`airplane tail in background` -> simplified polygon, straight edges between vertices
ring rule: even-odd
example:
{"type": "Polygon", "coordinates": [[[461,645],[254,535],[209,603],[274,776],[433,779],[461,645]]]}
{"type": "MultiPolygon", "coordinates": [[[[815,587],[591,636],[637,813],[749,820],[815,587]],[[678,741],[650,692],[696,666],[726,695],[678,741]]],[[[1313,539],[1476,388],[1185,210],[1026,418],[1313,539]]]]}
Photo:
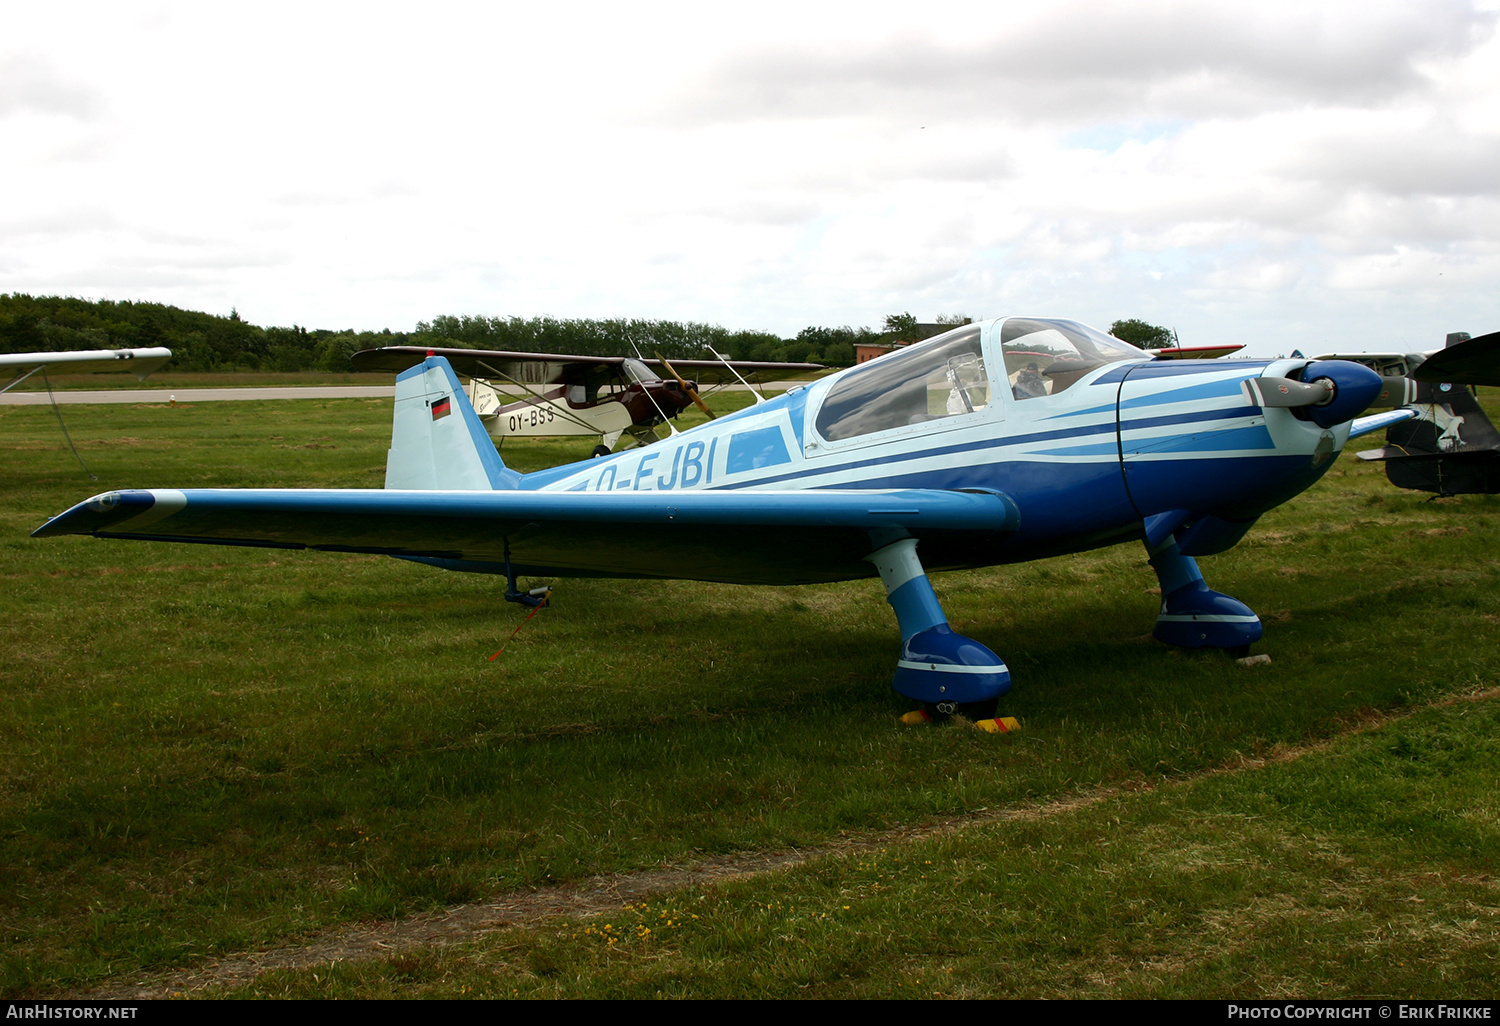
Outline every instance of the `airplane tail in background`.
{"type": "Polygon", "coordinates": [[[1385,447],[1356,454],[1363,460],[1384,461],[1388,479],[1398,487],[1446,495],[1500,493],[1500,435],[1466,385],[1417,381],[1415,401],[1411,405],[1417,416],[1388,428],[1385,447]]]}
{"type": "Polygon", "coordinates": [[[391,446],[388,455],[385,488],[401,490],[453,490],[486,491],[518,488],[520,475],[505,465],[446,358],[431,355],[421,363],[398,374],[391,446]]]}

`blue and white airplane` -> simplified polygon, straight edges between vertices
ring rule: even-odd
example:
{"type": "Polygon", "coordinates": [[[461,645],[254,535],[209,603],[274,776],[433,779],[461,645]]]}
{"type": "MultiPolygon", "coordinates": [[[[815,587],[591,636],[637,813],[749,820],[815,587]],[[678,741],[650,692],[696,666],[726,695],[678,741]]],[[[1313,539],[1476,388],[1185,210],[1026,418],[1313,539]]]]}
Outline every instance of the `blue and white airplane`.
{"type": "Polygon", "coordinates": [[[127,490],[102,493],[51,519],[34,533],[388,554],[450,570],[505,575],[510,600],[538,604],[538,594],[518,591],[517,575],[670,578],[781,585],[881,577],[903,638],[893,687],[933,711],[990,718],[1012,682],[1007,666],[989,647],[952,631],[926,573],[1025,561],[1125,542],[1144,542],[1163,594],[1154,636],[1172,645],[1242,650],[1262,636],[1261,622],[1245,604],[1207,588],[1193,557],[1221,552],[1238,542],[1262,514],[1306,489],[1324,475],[1349,438],[1411,415],[1398,410],[1355,421],[1382,389],[1381,377],[1363,366],[1334,360],[1163,360],[1077,321],[1012,316],[961,327],[637,450],[524,475],[506,468],[447,361],[436,355],[399,374],[385,490],[127,490]]]}

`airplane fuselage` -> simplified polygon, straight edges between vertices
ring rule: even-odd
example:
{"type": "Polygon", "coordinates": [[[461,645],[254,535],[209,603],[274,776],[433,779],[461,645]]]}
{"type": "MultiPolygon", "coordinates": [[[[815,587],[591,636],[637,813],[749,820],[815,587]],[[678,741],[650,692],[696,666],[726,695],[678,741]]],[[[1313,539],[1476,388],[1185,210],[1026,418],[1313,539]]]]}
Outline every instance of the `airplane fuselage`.
{"type": "MultiPolygon", "coordinates": [[[[761,489],[921,489],[992,491],[1008,495],[1020,510],[1020,527],[990,550],[949,565],[984,565],[1081,550],[1140,538],[1146,520],[1175,513],[1183,523],[1211,522],[1221,543],[1200,542],[1199,554],[1232,545],[1256,517],[1310,486],[1325,472],[1348,438],[1348,422],[1324,428],[1288,409],[1254,406],[1243,384],[1249,377],[1295,375],[1307,360],[1151,360],[1133,353],[1077,370],[1057,352],[1042,387],[1025,392],[1026,366],[1009,375],[998,369],[1024,362],[1035,366],[1036,331],[1002,345],[1003,320],[969,329],[969,345],[944,346],[940,339],[894,353],[642,449],[524,476],[520,487],[553,491],[612,492],[761,489]],[[975,379],[961,388],[947,377],[954,355],[975,379]],[[872,396],[892,409],[873,418],[866,413],[872,396]],[[887,364],[902,359],[914,364],[909,373],[887,364]],[[885,400],[889,391],[908,390],[906,400],[885,400]],[[924,351],[938,357],[927,370],[921,366],[924,351]]],[[[1041,334],[1057,330],[1035,320],[1041,334]]]]}

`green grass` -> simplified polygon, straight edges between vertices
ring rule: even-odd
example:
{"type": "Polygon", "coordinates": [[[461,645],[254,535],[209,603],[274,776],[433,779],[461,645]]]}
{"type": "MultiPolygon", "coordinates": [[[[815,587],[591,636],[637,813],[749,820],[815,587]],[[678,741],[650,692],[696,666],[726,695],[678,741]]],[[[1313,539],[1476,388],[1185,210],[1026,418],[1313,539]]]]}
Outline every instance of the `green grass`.
{"type": "MultiPolygon", "coordinates": [[[[256,993],[289,994],[1064,995],[1493,994],[1495,700],[1435,704],[1499,684],[1500,564],[1494,496],[1427,502],[1346,456],[1319,487],[1266,517],[1237,549],[1201,562],[1210,583],[1262,613],[1272,666],[1247,670],[1216,654],[1175,652],[1149,641],[1157,599],[1142,549],[1129,546],[1022,566],[943,575],[935,581],[953,624],[1004,655],[1018,683],[1002,710],[1025,723],[1017,736],[898,726],[905,703],[888,688],[897,630],[877,582],[789,589],[568,580],[495,662],[487,661],[522,620],[493,578],[455,575],[379,557],[26,537],[47,516],[108,487],[380,486],[389,431],[388,400],[92,407],[68,425],[99,482],[84,479],[45,408],[0,407],[0,652],[0,865],[0,992],[13,997],[72,993],[360,923],[552,884],[718,855],[827,844],[957,817],[977,824],[957,835],[825,858],[789,873],[670,895],[611,924],[630,931],[675,910],[700,919],[608,943],[593,919],[500,934],[462,948],[262,977],[256,993]],[[1066,803],[1103,792],[1108,800],[1056,816],[989,822],[995,811],[1066,803]],[[1327,740],[1324,752],[1223,777],[1204,772],[1327,740]],[[1409,717],[1365,735],[1353,728],[1391,715],[1409,717]]],[[[587,439],[506,446],[505,459],[523,471],[587,454],[587,439]]]]}
{"type": "MultiPolygon", "coordinates": [[[[978,821],[963,832],[831,855],[766,878],[691,888],[627,904],[600,916],[499,931],[455,948],[273,972],[228,995],[291,997],[878,997],[1173,998],[1215,996],[1331,998],[1493,996],[1500,910],[1493,876],[1500,707],[1492,700],[1435,708],[1287,764],[1106,796],[1075,810],[978,821]]],[[[980,756],[983,740],[971,734],[950,737],[955,759],[980,756]]]]}

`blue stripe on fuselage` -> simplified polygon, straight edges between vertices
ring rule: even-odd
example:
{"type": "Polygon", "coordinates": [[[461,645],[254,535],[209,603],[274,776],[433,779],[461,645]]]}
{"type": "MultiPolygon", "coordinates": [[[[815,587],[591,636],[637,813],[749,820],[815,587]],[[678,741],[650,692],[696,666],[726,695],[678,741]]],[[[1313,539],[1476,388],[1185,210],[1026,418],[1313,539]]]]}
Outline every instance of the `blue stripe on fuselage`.
{"type": "MultiPolygon", "coordinates": [[[[1193,373],[1208,373],[1215,372],[1234,375],[1223,380],[1171,389],[1125,400],[1119,404],[1119,409],[1157,405],[1233,395],[1241,391],[1241,383],[1246,377],[1257,376],[1253,373],[1240,373],[1241,366],[1222,366],[1208,368],[1194,368],[1193,373]]],[[[1116,403],[1111,403],[1080,410],[1064,411],[1047,416],[1046,420],[1116,412],[1116,403]]],[[[1118,384],[1121,379],[1120,375],[1110,372],[1090,383],[1089,387],[1104,384],[1118,384]]],[[[1160,373],[1140,373],[1131,379],[1161,377],[1160,373]]],[[[1140,365],[1141,372],[1145,372],[1151,365],[1140,365]]]]}
{"type": "Polygon", "coordinates": [[[1190,401],[1236,395],[1242,395],[1242,386],[1245,376],[1236,376],[1229,379],[1184,387],[1122,400],[1120,404],[1120,410],[1170,403],[1190,401]]]}
{"type": "Polygon", "coordinates": [[[1268,429],[1262,424],[1201,434],[1185,436],[1175,435],[1160,439],[1137,439],[1125,453],[1126,458],[1147,453],[1167,453],[1257,450],[1276,449],[1275,444],[1268,429]]]}
{"type": "MultiPolygon", "coordinates": [[[[909,462],[960,453],[1087,436],[1115,432],[1116,425],[1112,420],[1088,425],[993,439],[986,439],[916,451],[898,456],[887,455],[826,466],[811,466],[784,474],[758,478],[752,481],[724,484],[726,489],[762,486],[788,481],[819,477],[863,468],[909,462]]],[[[1137,418],[1120,425],[1124,431],[1140,430],[1157,427],[1256,416],[1248,406],[1236,408],[1137,418]]],[[[1112,450],[1114,446],[1106,445],[1106,451],[1112,450]]],[[[830,459],[833,454],[819,459],[830,459]]],[[[854,486],[841,484],[837,487],[854,486]]]]}

